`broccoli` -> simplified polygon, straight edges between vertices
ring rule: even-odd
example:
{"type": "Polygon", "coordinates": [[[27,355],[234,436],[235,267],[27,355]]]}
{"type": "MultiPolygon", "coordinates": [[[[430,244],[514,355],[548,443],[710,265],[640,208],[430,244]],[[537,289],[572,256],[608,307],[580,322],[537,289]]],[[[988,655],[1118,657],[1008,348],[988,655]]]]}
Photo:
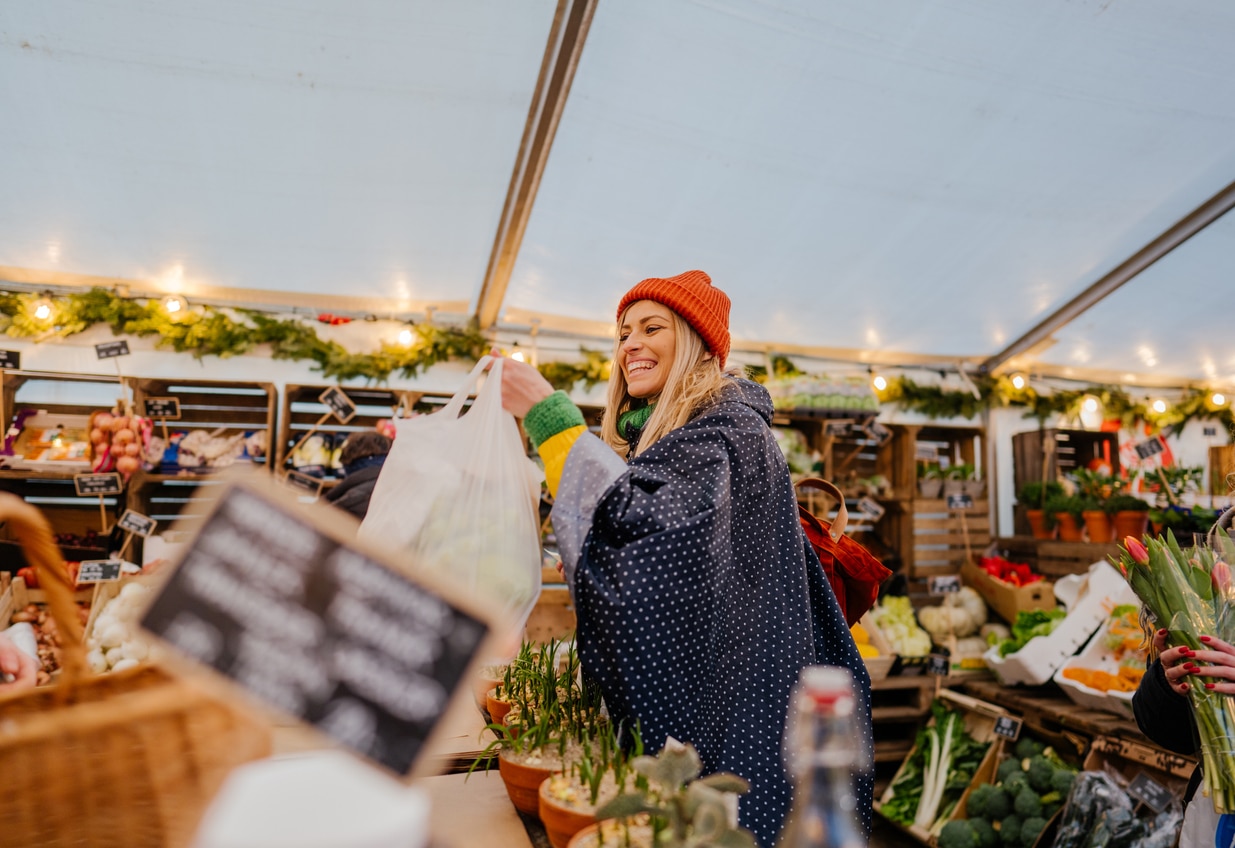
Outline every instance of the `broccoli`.
{"type": "Polygon", "coordinates": [[[1046,757],[1040,755],[1030,758],[1026,772],[1030,786],[1038,793],[1045,793],[1052,789],[1054,775],[1056,771],[1056,767],[1046,757]]]}
{"type": "Polygon", "coordinates": [[[1032,790],[1029,783],[1027,775],[1023,772],[1016,772],[1003,781],[1003,789],[1010,795],[1014,797],[1023,789],[1032,790]]]}
{"type": "Polygon", "coordinates": [[[1042,805],[1038,795],[1030,788],[1024,788],[1017,792],[1013,805],[1015,813],[1024,819],[1041,815],[1042,805]]]}
{"type": "Polygon", "coordinates": [[[1000,821],[1012,813],[1012,800],[1006,790],[1000,787],[994,787],[986,800],[986,814],[982,817],[991,822],[1000,821]]]}
{"type": "Polygon", "coordinates": [[[955,820],[947,823],[941,830],[937,839],[937,848],[979,848],[978,838],[969,822],[965,820],[955,820]]]}
{"type": "Polygon", "coordinates": [[[1077,773],[1069,769],[1059,769],[1053,774],[1051,788],[1058,793],[1064,798],[1066,798],[1071,789],[1077,773]]]}
{"type": "Polygon", "coordinates": [[[998,791],[992,784],[981,784],[971,790],[966,801],[966,814],[971,818],[989,818],[988,812],[989,800],[991,794],[998,791]]]}
{"type": "Polygon", "coordinates": [[[980,818],[978,819],[971,819],[969,822],[977,838],[978,848],[996,848],[999,844],[999,839],[997,834],[988,820],[980,818]]]}
{"type": "Polygon", "coordinates": [[[1008,778],[1014,774],[1022,772],[1020,759],[1010,758],[1003,761],[999,766],[997,770],[997,778],[999,782],[1005,782],[1008,778]]]}
{"type": "Polygon", "coordinates": [[[1022,827],[1022,818],[1014,814],[1007,817],[1000,822],[999,833],[1001,844],[1007,848],[1020,848],[1020,835],[1022,827]]]}
{"type": "Polygon", "coordinates": [[[1022,737],[1015,745],[1014,753],[1017,760],[1025,760],[1042,754],[1045,749],[1044,745],[1036,740],[1028,737],[1022,737]]]}
{"type": "Polygon", "coordinates": [[[1062,802],[1052,802],[1050,803],[1044,803],[1043,806],[1042,816],[1049,821],[1063,806],[1062,802]]]}
{"type": "Polygon", "coordinates": [[[1047,820],[1041,817],[1036,816],[1024,819],[1021,831],[1021,845],[1025,848],[1031,848],[1045,829],[1047,825],[1047,820]]]}

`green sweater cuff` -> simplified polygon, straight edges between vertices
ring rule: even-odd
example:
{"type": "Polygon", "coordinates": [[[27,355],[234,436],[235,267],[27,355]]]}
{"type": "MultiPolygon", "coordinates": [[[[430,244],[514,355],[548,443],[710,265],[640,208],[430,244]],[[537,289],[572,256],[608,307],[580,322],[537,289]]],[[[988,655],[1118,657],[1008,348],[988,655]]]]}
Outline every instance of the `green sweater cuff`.
{"type": "Polygon", "coordinates": [[[585,420],[581,411],[569,398],[564,391],[558,390],[532,407],[524,420],[524,428],[536,448],[557,434],[576,426],[585,425],[585,420]]]}

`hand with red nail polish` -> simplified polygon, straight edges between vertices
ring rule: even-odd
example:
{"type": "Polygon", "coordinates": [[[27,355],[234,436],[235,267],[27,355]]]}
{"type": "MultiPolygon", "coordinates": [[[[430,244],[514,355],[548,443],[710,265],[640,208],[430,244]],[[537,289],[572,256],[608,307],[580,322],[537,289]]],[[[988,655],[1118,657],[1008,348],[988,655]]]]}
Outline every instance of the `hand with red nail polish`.
{"type": "Polygon", "coordinates": [[[1203,635],[1199,637],[1203,646],[1201,650],[1186,649],[1188,653],[1180,655],[1187,660],[1186,664],[1197,670],[1191,673],[1201,675],[1206,679],[1205,688],[1216,693],[1235,695],[1235,647],[1216,636],[1203,635]]]}

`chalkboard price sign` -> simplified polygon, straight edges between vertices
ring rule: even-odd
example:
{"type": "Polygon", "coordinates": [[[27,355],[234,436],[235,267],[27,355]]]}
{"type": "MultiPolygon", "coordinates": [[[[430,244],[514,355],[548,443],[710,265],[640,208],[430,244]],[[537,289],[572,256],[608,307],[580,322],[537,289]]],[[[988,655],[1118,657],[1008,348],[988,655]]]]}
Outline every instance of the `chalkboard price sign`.
{"type": "Polygon", "coordinates": [[[77,579],[77,585],[104,582],[113,582],[121,579],[123,560],[105,560],[81,561],[77,579]]]}
{"type": "Polygon", "coordinates": [[[177,420],[181,417],[180,403],[178,398],[172,397],[161,397],[157,398],[146,398],[144,402],[146,417],[154,419],[177,420]]]}
{"type": "Polygon", "coordinates": [[[11,369],[15,370],[20,369],[20,352],[16,351],[0,350],[0,369],[11,369]]]}
{"type": "Polygon", "coordinates": [[[143,537],[149,537],[157,525],[157,521],[133,510],[126,510],[118,522],[120,528],[143,537]]]}
{"type": "Polygon", "coordinates": [[[220,673],[257,698],[309,724],[359,754],[402,775],[416,771],[418,757],[474,659],[490,653],[488,616],[427,576],[410,577],[355,539],[354,527],[327,507],[302,506],[283,490],[250,482],[233,485],[219,500],[141,620],[142,626],[188,657],[220,673]]]}
{"type": "Polygon", "coordinates": [[[1022,726],[1022,720],[1007,716],[1001,716],[996,719],[993,729],[993,733],[1003,737],[1011,741],[1015,741],[1019,736],[1022,726]]]}
{"type": "Polygon", "coordinates": [[[849,434],[851,428],[854,423],[853,419],[834,419],[825,421],[824,426],[824,431],[826,435],[839,436],[845,436],[849,434]]]}
{"type": "Polygon", "coordinates": [[[858,511],[868,516],[872,522],[877,522],[883,517],[886,512],[886,508],[877,501],[870,497],[866,496],[861,498],[857,503],[857,507],[858,511]]]}
{"type": "Polygon", "coordinates": [[[1162,812],[1174,799],[1173,793],[1167,788],[1144,772],[1139,772],[1128,785],[1128,793],[1136,799],[1149,807],[1156,813],[1162,812]]]}
{"type": "Polygon", "coordinates": [[[930,577],[928,581],[929,594],[934,595],[942,595],[946,594],[959,593],[961,588],[961,581],[959,575],[943,575],[939,576],[930,577]]]}
{"type": "Polygon", "coordinates": [[[96,355],[99,360],[129,355],[130,352],[127,340],[118,340],[95,345],[96,355]]]}
{"type": "Polygon", "coordinates": [[[945,677],[949,675],[951,667],[949,655],[940,653],[932,653],[928,659],[926,670],[928,674],[945,677]]]}
{"type": "Polygon", "coordinates": [[[1139,459],[1146,460],[1156,455],[1164,452],[1164,446],[1159,438],[1153,438],[1136,444],[1135,449],[1139,459]]]}
{"type": "Polygon", "coordinates": [[[77,496],[113,495],[123,493],[123,482],[120,474],[115,472],[106,473],[90,473],[78,474],[74,476],[74,484],[77,496]]]}
{"type": "Polygon", "coordinates": [[[960,510],[973,508],[974,504],[973,499],[969,494],[961,493],[957,494],[950,494],[946,496],[947,508],[950,510],[960,510]]]}
{"type": "Polygon", "coordinates": [[[340,388],[335,386],[327,389],[319,397],[320,402],[327,406],[335,417],[342,423],[347,423],[356,413],[356,405],[346,393],[340,388]]]}
{"type": "Polygon", "coordinates": [[[315,498],[319,497],[324,484],[324,480],[296,471],[288,471],[284,477],[284,481],[289,487],[301,492],[307,493],[311,495],[315,498]]]}

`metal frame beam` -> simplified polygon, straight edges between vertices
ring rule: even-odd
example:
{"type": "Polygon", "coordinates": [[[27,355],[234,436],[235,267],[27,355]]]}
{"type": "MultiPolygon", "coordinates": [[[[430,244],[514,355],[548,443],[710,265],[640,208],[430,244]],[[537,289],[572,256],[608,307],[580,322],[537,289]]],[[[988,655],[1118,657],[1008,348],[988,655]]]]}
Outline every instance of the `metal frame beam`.
{"type": "Polygon", "coordinates": [[[982,370],[991,374],[1014,357],[1032,348],[1069,323],[1102,299],[1124,285],[1235,207],[1235,183],[1231,183],[1100,279],[982,364],[982,370]]]}
{"type": "Polygon", "coordinates": [[[488,265],[477,303],[476,317],[482,330],[492,327],[497,321],[558,125],[561,117],[598,0],[559,0],[536,87],[488,265]]]}

